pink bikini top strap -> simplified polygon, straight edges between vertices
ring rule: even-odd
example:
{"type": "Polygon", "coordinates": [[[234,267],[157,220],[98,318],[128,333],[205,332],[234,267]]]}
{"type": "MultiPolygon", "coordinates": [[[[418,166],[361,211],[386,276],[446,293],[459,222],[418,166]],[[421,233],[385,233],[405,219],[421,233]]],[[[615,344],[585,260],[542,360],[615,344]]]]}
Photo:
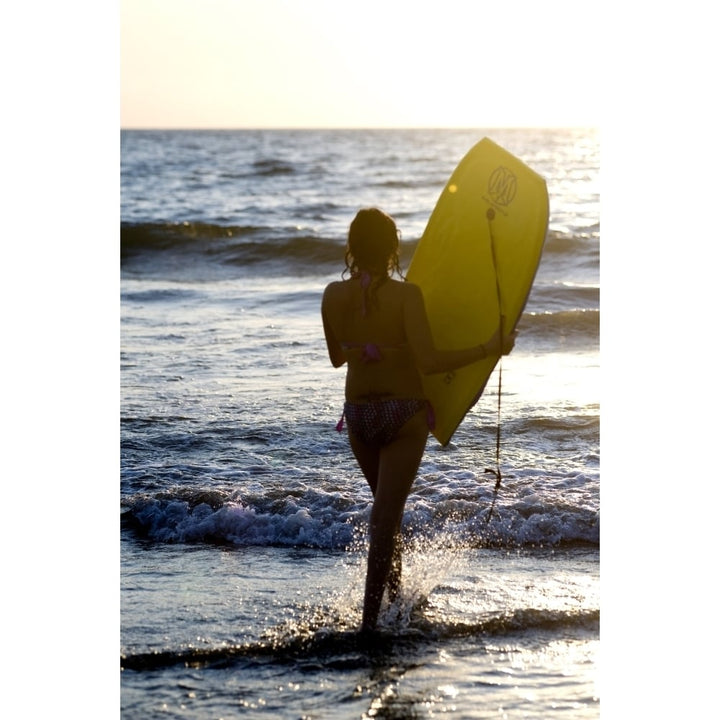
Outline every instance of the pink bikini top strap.
{"type": "Polygon", "coordinates": [[[368,364],[382,360],[382,354],[380,348],[380,346],[374,343],[343,343],[343,349],[358,348],[362,348],[362,354],[361,358],[362,362],[368,364]]]}

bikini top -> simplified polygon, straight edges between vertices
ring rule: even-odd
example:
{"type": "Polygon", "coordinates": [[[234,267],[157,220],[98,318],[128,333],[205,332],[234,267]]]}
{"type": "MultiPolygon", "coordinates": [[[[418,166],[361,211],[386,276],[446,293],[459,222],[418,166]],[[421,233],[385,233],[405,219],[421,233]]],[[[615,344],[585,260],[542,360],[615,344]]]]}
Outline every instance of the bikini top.
{"type": "MultiPolygon", "coordinates": [[[[361,361],[366,364],[378,362],[383,359],[380,345],[370,342],[366,343],[341,343],[342,350],[357,349],[362,349],[361,361]]],[[[408,346],[405,343],[397,345],[388,345],[382,346],[388,350],[398,350],[408,346]]]]}
{"type": "MultiPolygon", "coordinates": [[[[362,348],[361,361],[366,364],[378,362],[383,358],[379,345],[375,343],[370,342],[366,343],[343,343],[341,346],[344,350],[358,348],[362,348]]],[[[372,282],[372,277],[368,272],[364,271],[354,276],[359,279],[362,292],[362,314],[364,318],[368,313],[368,291],[372,282]]],[[[394,346],[384,346],[389,349],[398,349],[404,345],[396,345],[394,346]]]]}
{"type": "Polygon", "coordinates": [[[358,348],[362,349],[361,361],[366,364],[374,363],[382,360],[382,354],[378,345],[374,343],[343,343],[341,346],[343,350],[353,349],[358,348]]]}

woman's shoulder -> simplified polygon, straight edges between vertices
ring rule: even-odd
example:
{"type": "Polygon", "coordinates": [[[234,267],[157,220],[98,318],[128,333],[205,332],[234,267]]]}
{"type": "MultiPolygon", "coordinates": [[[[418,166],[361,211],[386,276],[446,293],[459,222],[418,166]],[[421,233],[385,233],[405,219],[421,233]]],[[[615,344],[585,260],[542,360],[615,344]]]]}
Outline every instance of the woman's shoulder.
{"type": "Polygon", "coordinates": [[[422,294],[419,286],[409,281],[392,279],[391,282],[396,289],[397,292],[402,294],[405,297],[414,297],[422,294]]]}
{"type": "Polygon", "coordinates": [[[339,280],[341,281],[332,281],[325,287],[324,292],[324,296],[329,296],[336,295],[341,292],[343,292],[346,286],[346,281],[339,280]]]}
{"type": "Polygon", "coordinates": [[[387,284],[394,287],[406,290],[409,288],[415,288],[419,287],[415,284],[402,278],[393,277],[389,277],[386,281],[387,284]]]}
{"type": "Polygon", "coordinates": [[[350,297],[350,291],[349,284],[347,280],[332,281],[325,287],[322,298],[322,306],[344,306],[348,301],[350,297]]]}

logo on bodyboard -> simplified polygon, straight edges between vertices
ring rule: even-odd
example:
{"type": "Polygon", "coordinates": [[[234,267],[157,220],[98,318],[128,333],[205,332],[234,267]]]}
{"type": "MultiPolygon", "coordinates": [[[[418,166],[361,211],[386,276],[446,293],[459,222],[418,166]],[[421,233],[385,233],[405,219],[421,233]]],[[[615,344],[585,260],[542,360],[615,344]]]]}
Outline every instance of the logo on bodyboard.
{"type": "Polygon", "coordinates": [[[492,201],[502,206],[506,206],[510,204],[514,198],[517,190],[517,179],[514,173],[505,167],[499,165],[492,173],[488,182],[488,192],[492,201]]]}

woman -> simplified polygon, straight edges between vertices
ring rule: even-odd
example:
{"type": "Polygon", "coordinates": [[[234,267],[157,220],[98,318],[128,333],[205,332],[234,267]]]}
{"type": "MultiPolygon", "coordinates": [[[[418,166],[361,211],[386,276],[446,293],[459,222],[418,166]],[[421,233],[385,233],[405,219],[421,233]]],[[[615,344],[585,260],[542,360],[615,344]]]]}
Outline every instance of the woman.
{"type": "Polygon", "coordinates": [[[491,355],[508,354],[514,345],[514,335],[506,337],[502,347],[498,331],[484,343],[461,350],[439,350],[435,348],[420,288],[414,284],[391,278],[395,274],[403,278],[399,265],[399,234],[393,219],[378,209],[361,209],[351,224],[345,256],[346,267],[341,281],[330,283],[325,290],[322,302],[322,317],[329,355],[334,368],[347,363],[344,416],[348,426],[350,445],[374,497],[370,521],[370,543],[363,612],[362,631],[375,629],[384,591],[387,584],[391,601],[397,596],[401,573],[399,534],[405,503],[420,464],[432,422],[432,409],[424,396],[420,375],[450,371],[491,355]]]}

